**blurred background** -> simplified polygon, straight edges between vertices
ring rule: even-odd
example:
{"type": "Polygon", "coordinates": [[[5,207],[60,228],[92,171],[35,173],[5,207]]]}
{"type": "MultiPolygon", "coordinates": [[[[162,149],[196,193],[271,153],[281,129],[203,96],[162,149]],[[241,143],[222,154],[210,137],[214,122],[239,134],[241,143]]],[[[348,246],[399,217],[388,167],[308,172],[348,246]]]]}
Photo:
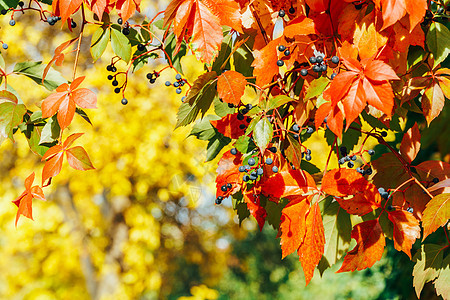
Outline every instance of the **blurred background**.
{"type": "MultiPolygon", "coordinates": [[[[317,299],[414,299],[411,274],[413,265],[405,254],[395,251],[389,240],[385,257],[371,269],[360,272],[334,274],[340,264],[324,273],[322,279],[318,273],[307,287],[296,254],[283,259],[275,230],[268,225],[260,233],[254,220],[248,218],[240,226],[229,200],[218,206],[214,205],[214,183],[217,160],[204,164],[206,143],[188,137],[189,128],[174,130],[177,109],[181,102],[174,89],[165,87],[164,81],[174,81],[175,72],[168,70],[151,86],[146,78],[146,73],[163,68],[163,60],[155,60],[130,77],[126,93],[129,105],[120,104],[121,96],[114,93],[105,68],[113,54],[110,48],[94,66],[89,54],[90,36],[84,39],[78,74],[88,75],[82,86],[94,89],[98,96],[98,109],[88,111],[92,126],[77,115],[67,133],[86,132],[76,143],[85,147],[96,169],[88,172],[74,171],[65,163],[62,171],[44,191],[48,202],[33,200],[34,221],[21,217],[17,228],[13,227],[16,209],[12,201],[22,192],[24,180],[32,171],[36,172],[38,182],[43,165],[38,157],[30,152],[25,138],[20,133],[16,134],[16,142],[6,141],[0,147],[0,299],[317,299]]],[[[39,21],[37,14],[28,13],[15,15],[16,27],[8,26],[9,16],[0,17],[0,39],[9,45],[9,49],[1,52],[10,71],[16,61],[37,60],[49,61],[55,48],[76,34],[39,21]]],[[[36,110],[49,92],[25,77],[11,76],[8,81],[17,91],[29,109],[36,110]]],[[[135,17],[137,22],[165,8],[167,1],[142,1],[142,14],[135,17]]],[[[182,63],[186,78],[193,80],[204,68],[192,57],[183,58],[182,63]]],[[[323,132],[314,134],[308,145],[317,154],[324,146],[323,132]]],[[[68,79],[71,75],[72,55],[67,55],[65,65],[56,68],[68,79]]],[[[313,162],[323,165],[326,158],[316,154],[313,162]]],[[[87,26],[91,34],[96,28],[87,26]]],[[[111,20],[118,19],[113,12],[111,20]]]]}

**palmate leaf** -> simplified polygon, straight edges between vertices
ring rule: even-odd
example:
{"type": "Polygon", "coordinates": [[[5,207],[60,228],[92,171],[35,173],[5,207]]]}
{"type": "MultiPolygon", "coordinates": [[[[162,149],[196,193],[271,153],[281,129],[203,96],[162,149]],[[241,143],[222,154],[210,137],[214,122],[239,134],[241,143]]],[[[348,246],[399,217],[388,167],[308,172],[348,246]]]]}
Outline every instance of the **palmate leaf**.
{"type": "Polygon", "coordinates": [[[443,258],[443,254],[445,247],[440,245],[432,244],[423,244],[421,249],[414,255],[413,259],[416,263],[413,270],[413,285],[414,285],[417,297],[420,298],[421,291],[426,283],[435,279],[439,274],[442,264],[443,258]]]}
{"type": "Polygon", "coordinates": [[[428,202],[424,211],[423,212],[422,225],[424,229],[423,239],[425,239],[428,235],[432,233],[440,227],[446,224],[450,218],[450,193],[444,193],[436,196],[428,202]]]}

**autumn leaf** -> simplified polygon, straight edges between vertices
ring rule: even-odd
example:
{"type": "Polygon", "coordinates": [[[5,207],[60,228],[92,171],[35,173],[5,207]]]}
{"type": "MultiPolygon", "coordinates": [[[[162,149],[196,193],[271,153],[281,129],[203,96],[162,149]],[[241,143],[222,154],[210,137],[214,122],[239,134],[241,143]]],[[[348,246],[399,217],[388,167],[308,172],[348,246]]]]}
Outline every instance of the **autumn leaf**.
{"type": "Polygon", "coordinates": [[[422,109],[428,124],[439,115],[443,108],[445,103],[445,99],[443,91],[438,81],[433,81],[425,90],[422,97],[422,109]]]}
{"type": "Polygon", "coordinates": [[[44,70],[42,77],[42,84],[44,84],[45,78],[50,68],[53,64],[54,62],[57,66],[61,66],[65,56],[63,52],[63,51],[69,47],[78,40],[78,38],[74,38],[61,44],[55,49],[53,58],[51,60],[47,65],[44,70]]]}
{"type": "Polygon", "coordinates": [[[265,47],[260,50],[255,50],[253,54],[255,59],[251,66],[254,67],[253,75],[256,77],[256,85],[261,87],[271,82],[274,76],[279,73],[279,68],[276,63],[278,59],[277,47],[279,43],[280,39],[275,39],[268,43],[265,47]]]}
{"type": "Polygon", "coordinates": [[[299,35],[303,35],[314,34],[316,33],[314,21],[311,19],[302,16],[299,17],[291,21],[288,26],[285,27],[283,32],[284,36],[292,40],[295,36],[299,35]]]}
{"type": "Polygon", "coordinates": [[[57,0],[52,2],[52,6],[54,14],[61,17],[61,23],[64,24],[69,17],[79,9],[79,8],[83,2],[83,0],[57,0]]]}
{"type": "Polygon", "coordinates": [[[47,97],[42,103],[42,116],[45,118],[51,117],[58,112],[57,119],[62,130],[68,127],[73,119],[77,105],[83,108],[96,108],[97,99],[95,94],[88,89],[84,88],[76,89],[84,79],[84,76],[76,79],[69,85],[65,83],[59,86],[56,90],[56,92],[47,97]]]}
{"type": "Polygon", "coordinates": [[[281,241],[280,241],[282,252],[282,257],[283,259],[288,255],[292,253],[298,249],[300,245],[303,241],[306,231],[306,215],[309,210],[310,206],[309,202],[305,196],[299,196],[292,200],[284,207],[282,211],[280,227],[281,233],[281,241]]]}
{"type": "Polygon", "coordinates": [[[79,170],[86,170],[95,169],[90,160],[88,155],[84,149],[80,146],[69,148],[75,141],[77,139],[81,137],[84,133],[76,133],[71,135],[66,139],[62,145],[58,144],[48,149],[40,161],[46,161],[42,173],[42,185],[48,179],[55,176],[59,174],[62,168],[64,153],[66,153],[69,165],[73,168],[79,170]]]}
{"type": "Polygon", "coordinates": [[[247,207],[250,212],[255,219],[256,219],[260,229],[260,231],[262,231],[267,215],[265,208],[260,205],[260,202],[259,195],[253,193],[253,191],[248,191],[243,194],[245,202],[247,203],[247,207]]]}
{"type": "Polygon", "coordinates": [[[218,163],[218,167],[216,171],[217,175],[216,180],[216,197],[221,196],[228,196],[240,190],[242,182],[242,176],[238,169],[242,162],[242,154],[238,152],[236,155],[231,154],[231,151],[226,151],[218,163]],[[221,187],[228,184],[228,183],[232,184],[232,188],[225,191],[222,190],[221,187]]]}
{"type": "Polygon", "coordinates": [[[306,193],[309,187],[315,187],[314,179],[308,173],[301,170],[283,170],[280,172],[275,174],[266,180],[263,185],[261,191],[264,195],[271,196],[277,198],[300,195],[306,193]]]}
{"type": "Polygon", "coordinates": [[[305,223],[306,229],[306,233],[302,242],[297,252],[305,275],[306,285],[308,285],[314,274],[314,270],[319,263],[321,259],[324,252],[325,238],[324,233],[324,229],[321,215],[318,203],[316,202],[310,209],[306,217],[305,223]]]}
{"type": "Polygon", "coordinates": [[[423,211],[422,224],[424,230],[423,237],[423,241],[430,234],[440,227],[446,224],[450,218],[450,193],[443,193],[445,194],[440,194],[431,199],[427,204],[425,210],[423,211]]]}
{"type": "Polygon", "coordinates": [[[139,6],[141,1],[139,0],[118,0],[116,3],[116,9],[119,13],[124,22],[126,22],[133,14],[136,10],[140,13],[140,8],[139,6]]]}
{"type": "Polygon", "coordinates": [[[25,181],[25,191],[17,198],[13,202],[18,208],[15,221],[15,227],[19,219],[20,215],[22,215],[32,220],[33,220],[32,213],[32,199],[46,200],[43,192],[40,186],[32,186],[35,178],[35,173],[30,174],[25,181]]]}
{"type": "Polygon", "coordinates": [[[242,29],[240,9],[238,3],[232,0],[202,0],[203,3],[212,11],[214,15],[218,17],[221,25],[228,26],[241,33],[243,33],[242,29]]]}
{"type": "Polygon", "coordinates": [[[238,106],[241,101],[241,97],[244,95],[245,87],[247,83],[245,76],[238,72],[234,71],[227,71],[218,77],[217,87],[219,99],[220,97],[224,102],[234,104],[232,105],[238,106]]]}
{"type": "Polygon", "coordinates": [[[420,149],[420,138],[421,138],[417,123],[415,123],[413,127],[409,129],[403,137],[400,147],[400,151],[403,157],[406,158],[410,163],[414,160],[418,153],[420,149]]]}
{"type": "Polygon", "coordinates": [[[443,246],[434,244],[423,244],[421,249],[415,254],[413,259],[416,263],[413,270],[413,285],[415,289],[417,297],[420,298],[421,291],[426,283],[435,279],[439,274],[443,259],[443,250],[447,247],[443,246]]]}
{"type": "Polygon", "coordinates": [[[357,245],[352,250],[348,252],[340,269],[336,273],[359,270],[361,270],[372,267],[374,263],[381,259],[385,245],[385,238],[383,234],[382,229],[377,219],[363,222],[355,225],[350,236],[357,241],[357,245]]]}
{"type": "Polygon", "coordinates": [[[394,246],[398,251],[402,251],[406,253],[411,259],[411,249],[416,239],[420,237],[420,232],[419,221],[415,218],[413,214],[407,211],[401,210],[396,210],[392,211],[388,211],[388,217],[394,225],[394,230],[393,234],[394,246]]]}
{"type": "Polygon", "coordinates": [[[212,126],[213,126],[221,133],[225,136],[233,139],[237,139],[244,134],[247,126],[246,118],[241,119],[240,121],[238,117],[239,113],[235,113],[233,114],[229,114],[225,116],[219,120],[211,120],[210,122],[212,126]],[[242,128],[239,127],[242,125],[246,126],[242,128]]]}

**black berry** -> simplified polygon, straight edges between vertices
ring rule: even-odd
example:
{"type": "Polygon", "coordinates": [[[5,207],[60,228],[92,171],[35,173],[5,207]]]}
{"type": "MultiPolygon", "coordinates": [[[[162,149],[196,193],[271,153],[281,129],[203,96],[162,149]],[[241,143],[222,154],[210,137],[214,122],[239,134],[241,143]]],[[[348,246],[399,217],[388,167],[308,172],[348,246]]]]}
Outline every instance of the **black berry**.
{"type": "Polygon", "coordinates": [[[305,157],[306,161],[310,161],[311,159],[311,155],[307,154],[305,157]]]}
{"type": "Polygon", "coordinates": [[[276,153],[277,152],[277,148],[275,147],[271,147],[267,149],[273,153],[276,153]]]}
{"type": "Polygon", "coordinates": [[[118,24],[121,25],[123,24],[123,22],[122,18],[119,18],[117,21],[118,24]]]}
{"type": "Polygon", "coordinates": [[[244,120],[244,115],[239,113],[237,116],[237,119],[241,121],[244,120]]]}
{"type": "Polygon", "coordinates": [[[354,163],[351,161],[350,162],[349,161],[347,165],[349,168],[353,168],[354,167],[354,163]]]}
{"type": "Polygon", "coordinates": [[[10,20],[9,23],[10,26],[14,26],[16,24],[15,20],[10,20]]]}
{"type": "Polygon", "coordinates": [[[245,129],[246,128],[245,124],[240,124],[239,127],[241,129],[245,129]]]}
{"type": "Polygon", "coordinates": [[[146,50],[145,46],[142,44],[138,44],[137,47],[138,51],[141,51],[142,52],[146,50]]]}
{"type": "Polygon", "coordinates": [[[111,65],[107,65],[106,69],[108,70],[106,71],[112,71],[112,66],[111,65]]]}
{"type": "Polygon", "coordinates": [[[375,152],[373,149],[369,149],[371,150],[368,150],[368,154],[372,156],[373,154],[374,156],[375,152]]]}
{"type": "Polygon", "coordinates": [[[278,47],[278,51],[282,52],[285,51],[286,47],[283,45],[279,45],[278,47]]]}
{"type": "Polygon", "coordinates": [[[121,102],[123,105],[127,105],[128,104],[128,100],[125,98],[124,97],[121,101],[121,102]]]}
{"type": "Polygon", "coordinates": [[[113,80],[112,83],[113,86],[118,86],[118,84],[119,84],[117,80],[113,80]]]}
{"type": "Polygon", "coordinates": [[[120,93],[121,89],[119,88],[115,88],[114,91],[116,94],[120,93]]]}
{"type": "Polygon", "coordinates": [[[336,73],[332,73],[332,74],[330,77],[332,81],[336,76],[337,74],[336,73]]]}
{"type": "Polygon", "coordinates": [[[248,164],[251,166],[255,165],[256,162],[254,158],[250,158],[248,161],[248,164]]]}
{"type": "Polygon", "coordinates": [[[290,55],[290,51],[289,50],[285,50],[284,53],[285,56],[289,56],[290,55]]]}
{"type": "Polygon", "coordinates": [[[318,65],[314,65],[312,69],[314,72],[319,73],[321,71],[321,67],[318,65]]]}
{"type": "Polygon", "coordinates": [[[221,186],[221,190],[224,192],[228,191],[227,190],[227,186],[226,185],[222,185],[224,186],[221,186]]]}
{"type": "Polygon", "coordinates": [[[365,174],[370,175],[371,175],[373,171],[372,170],[371,168],[367,168],[369,169],[365,170],[365,174]]]}
{"type": "Polygon", "coordinates": [[[0,11],[0,12],[2,15],[6,15],[7,14],[7,10],[3,9],[0,11]]]}
{"type": "Polygon", "coordinates": [[[76,21],[75,23],[72,19],[71,23],[71,27],[72,29],[77,27],[76,21]]]}
{"type": "Polygon", "coordinates": [[[284,10],[280,10],[278,14],[279,17],[283,18],[285,15],[285,11],[284,10]]]}
{"type": "Polygon", "coordinates": [[[19,1],[18,5],[21,7],[25,6],[24,5],[24,2],[23,1],[19,1]]]}
{"type": "Polygon", "coordinates": [[[309,60],[311,64],[315,64],[317,61],[316,57],[310,57],[309,60]]]}
{"type": "Polygon", "coordinates": [[[149,82],[152,84],[154,84],[156,82],[156,78],[152,78],[149,82]]]}
{"type": "Polygon", "coordinates": [[[334,55],[331,59],[332,63],[337,64],[339,63],[339,57],[335,56],[334,55]]]}
{"type": "Polygon", "coordinates": [[[433,177],[432,182],[436,184],[437,182],[438,184],[439,180],[438,178],[434,178],[433,177]]]}
{"type": "Polygon", "coordinates": [[[114,66],[112,66],[111,69],[112,72],[117,72],[117,68],[114,66]]]}
{"type": "Polygon", "coordinates": [[[443,14],[444,12],[444,8],[443,7],[439,7],[437,10],[437,14],[443,14]]]}
{"type": "Polygon", "coordinates": [[[323,56],[317,56],[316,60],[318,64],[319,63],[322,63],[323,61],[323,56]]]}
{"type": "Polygon", "coordinates": [[[282,67],[284,65],[284,61],[280,60],[277,61],[277,66],[282,67]]]}
{"type": "Polygon", "coordinates": [[[228,188],[226,189],[231,189],[232,188],[232,184],[231,183],[227,183],[226,187],[228,188]]]}
{"type": "Polygon", "coordinates": [[[128,28],[124,28],[123,27],[122,32],[124,35],[129,35],[130,33],[130,29],[128,28]]]}
{"type": "Polygon", "coordinates": [[[232,103],[228,103],[228,107],[230,108],[234,108],[234,105],[232,103]]]}
{"type": "Polygon", "coordinates": [[[289,8],[289,12],[290,14],[294,14],[295,13],[295,9],[296,8],[293,7],[289,8]]]}
{"type": "Polygon", "coordinates": [[[320,67],[320,71],[325,72],[327,69],[327,65],[323,64],[325,65],[321,65],[320,67]]]}
{"type": "Polygon", "coordinates": [[[230,150],[230,152],[232,155],[236,155],[237,154],[237,150],[238,149],[234,148],[230,150]]]}
{"type": "Polygon", "coordinates": [[[387,136],[387,132],[386,131],[382,131],[384,132],[381,132],[381,136],[386,137],[387,136]]]}
{"type": "Polygon", "coordinates": [[[300,72],[301,75],[303,76],[307,76],[308,74],[308,70],[304,69],[303,68],[300,72]]]}

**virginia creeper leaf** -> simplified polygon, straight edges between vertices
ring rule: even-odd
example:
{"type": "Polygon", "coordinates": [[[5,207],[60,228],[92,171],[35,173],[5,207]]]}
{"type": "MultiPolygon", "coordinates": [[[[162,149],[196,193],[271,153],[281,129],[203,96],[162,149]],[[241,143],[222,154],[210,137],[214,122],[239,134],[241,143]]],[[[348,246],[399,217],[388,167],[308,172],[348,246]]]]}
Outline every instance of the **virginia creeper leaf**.
{"type": "Polygon", "coordinates": [[[427,204],[425,210],[423,211],[422,224],[424,231],[423,236],[423,240],[430,234],[440,227],[446,224],[450,218],[450,193],[443,193],[445,194],[440,194],[431,199],[427,204]]]}
{"type": "Polygon", "coordinates": [[[394,247],[399,251],[403,251],[411,258],[411,249],[416,239],[420,237],[420,232],[419,221],[415,218],[413,214],[407,211],[401,210],[397,210],[388,212],[388,217],[394,225],[393,237],[394,241],[394,247]]]}

